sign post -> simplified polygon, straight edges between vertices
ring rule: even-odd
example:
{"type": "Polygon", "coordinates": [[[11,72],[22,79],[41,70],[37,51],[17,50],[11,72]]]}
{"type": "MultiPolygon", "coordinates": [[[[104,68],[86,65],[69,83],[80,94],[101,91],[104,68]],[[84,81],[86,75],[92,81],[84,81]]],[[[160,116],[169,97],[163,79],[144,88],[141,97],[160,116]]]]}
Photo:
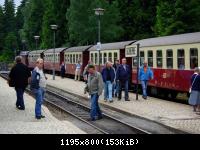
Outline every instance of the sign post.
{"type": "Polygon", "coordinates": [[[139,53],[139,46],[140,46],[138,43],[137,45],[133,45],[129,46],[126,47],[126,52],[125,50],[126,57],[130,57],[135,58],[133,57],[137,58],[137,69],[136,84],[136,100],[138,100],[138,86],[139,82],[138,78],[139,74],[139,56],[140,58],[139,53]]]}
{"type": "Polygon", "coordinates": [[[99,55],[98,60],[98,69],[100,73],[100,54],[101,46],[101,42],[97,42],[96,48],[98,52],[99,55]]]}

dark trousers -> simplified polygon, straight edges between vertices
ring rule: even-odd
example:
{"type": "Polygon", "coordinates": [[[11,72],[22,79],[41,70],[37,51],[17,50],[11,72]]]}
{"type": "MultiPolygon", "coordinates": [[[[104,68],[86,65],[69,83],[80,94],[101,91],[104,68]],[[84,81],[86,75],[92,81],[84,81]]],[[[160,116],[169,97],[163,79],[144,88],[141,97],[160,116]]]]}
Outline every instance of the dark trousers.
{"type": "Polygon", "coordinates": [[[20,108],[25,108],[24,102],[24,98],[23,97],[25,89],[23,88],[19,88],[15,87],[15,89],[17,97],[16,106],[19,107],[20,105],[20,108]]]}
{"type": "Polygon", "coordinates": [[[122,87],[124,87],[125,91],[125,99],[126,101],[129,97],[128,92],[128,80],[126,81],[119,81],[119,92],[118,99],[121,99],[122,91],[122,87]]]}

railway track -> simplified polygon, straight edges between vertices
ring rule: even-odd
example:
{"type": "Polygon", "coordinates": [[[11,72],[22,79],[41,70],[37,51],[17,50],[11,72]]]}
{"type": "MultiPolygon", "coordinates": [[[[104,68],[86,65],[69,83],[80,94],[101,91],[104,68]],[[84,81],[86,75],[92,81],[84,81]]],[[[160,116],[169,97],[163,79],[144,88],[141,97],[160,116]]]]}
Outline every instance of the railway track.
{"type": "MultiPolygon", "coordinates": [[[[69,114],[83,122],[91,126],[95,129],[104,134],[151,134],[151,132],[141,129],[135,126],[121,121],[107,114],[103,113],[103,119],[95,121],[88,121],[90,108],[87,106],[68,98],[54,92],[50,90],[47,90],[46,93],[45,98],[45,102],[69,114]]],[[[8,74],[4,73],[0,75],[7,80],[8,76],[8,74]]],[[[30,92],[29,89],[28,92],[30,92]]]]}

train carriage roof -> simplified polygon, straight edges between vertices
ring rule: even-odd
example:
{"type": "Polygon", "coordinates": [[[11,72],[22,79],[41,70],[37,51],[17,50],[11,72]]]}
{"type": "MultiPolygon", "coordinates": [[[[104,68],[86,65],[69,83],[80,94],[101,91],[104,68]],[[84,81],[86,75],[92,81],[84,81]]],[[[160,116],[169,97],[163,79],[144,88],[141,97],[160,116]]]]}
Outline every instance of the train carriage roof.
{"type": "Polygon", "coordinates": [[[66,50],[66,52],[81,52],[86,51],[91,47],[93,46],[91,45],[87,46],[83,46],[71,47],[66,50]]]}
{"type": "Polygon", "coordinates": [[[20,56],[25,56],[29,54],[29,51],[21,51],[20,54],[20,56]]]}
{"type": "MultiPolygon", "coordinates": [[[[67,49],[68,48],[55,48],[55,53],[59,53],[67,49]]],[[[47,49],[44,53],[44,54],[49,53],[54,53],[54,49],[47,49]]]]}
{"type": "MultiPolygon", "coordinates": [[[[124,49],[126,46],[131,44],[135,42],[135,40],[131,40],[133,41],[125,41],[121,42],[109,43],[101,44],[101,50],[115,50],[124,49]]],[[[96,51],[96,45],[95,45],[88,50],[90,51],[96,51]]]]}
{"type": "Polygon", "coordinates": [[[199,43],[200,41],[200,32],[196,32],[194,33],[190,33],[175,35],[159,37],[146,39],[140,40],[132,44],[132,45],[140,43],[140,47],[158,46],[171,45],[188,44],[195,43],[199,43]]]}
{"type": "Polygon", "coordinates": [[[35,51],[31,51],[30,50],[29,55],[32,54],[38,54],[36,53],[40,54],[44,52],[45,51],[47,50],[33,50],[35,51]]]}

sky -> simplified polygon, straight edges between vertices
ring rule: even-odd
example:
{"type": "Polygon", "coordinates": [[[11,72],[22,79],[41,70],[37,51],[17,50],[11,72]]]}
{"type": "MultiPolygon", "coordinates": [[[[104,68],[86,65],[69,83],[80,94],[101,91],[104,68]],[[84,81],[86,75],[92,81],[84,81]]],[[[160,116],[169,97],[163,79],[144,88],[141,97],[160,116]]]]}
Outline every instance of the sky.
{"type": "MultiPolygon", "coordinates": [[[[16,6],[17,8],[20,4],[21,0],[14,0],[16,6]]],[[[0,0],[0,5],[3,6],[5,1],[6,0],[0,0]]]]}

